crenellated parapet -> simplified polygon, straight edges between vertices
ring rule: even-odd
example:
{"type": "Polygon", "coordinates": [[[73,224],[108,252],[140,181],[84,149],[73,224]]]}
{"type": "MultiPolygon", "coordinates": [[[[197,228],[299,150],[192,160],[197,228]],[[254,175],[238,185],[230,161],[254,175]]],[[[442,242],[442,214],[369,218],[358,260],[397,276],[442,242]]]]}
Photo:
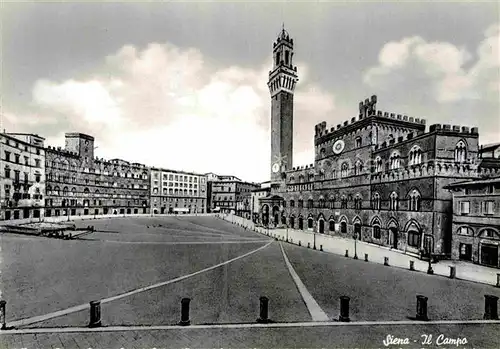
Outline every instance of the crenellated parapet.
{"type": "Polygon", "coordinates": [[[476,127],[472,127],[472,128],[465,126],[458,125],[440,124],[434,124],[429,127],[429,132],[441,132],[460,133],[466,135],[478,135],[478,128],[476,127]]]}
{"type": "Polygon", "coordinates": [[[79,154],[77,152],[69,151],[63,148],[59,147],[51,146],[47,146],[46,151],[47,149],[47,152],[56,154],[56,155],[68,157],[77,158],[79,157],[79,154]]]}
{"type": "Polygon", "coordinates": [[[404,126],[409,124],[418,129],[425,129],[426,119],[410,117],[406,115],[389,112],[386,111],[376,110],[377,96],[373,95],[370,99],[366,99],[359,103],[359,114],[357,118],[353,117],[349,120],[347,120],[342,123],[336,125],[336,127],[327,128],[327,123],[324,121],[315,125],[315,140],[325,136],[331,135],[333,133],[340,132],[347,128],[351,128],[353,124],[360,122],[369,118],[377,118],[381,121],[387,120],[402,124],[404,126]]]}

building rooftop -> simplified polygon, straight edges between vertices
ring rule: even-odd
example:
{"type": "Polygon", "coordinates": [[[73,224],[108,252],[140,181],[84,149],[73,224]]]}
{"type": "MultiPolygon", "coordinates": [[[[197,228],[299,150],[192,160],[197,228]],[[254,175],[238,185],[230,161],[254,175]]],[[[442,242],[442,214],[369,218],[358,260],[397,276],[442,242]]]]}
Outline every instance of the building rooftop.
{"type": "Polygon", "coordinates": [[[485,179],[475,180],[474,180],[459,182],[453,183],[448,185],[443,188],[447,189],[465,187],[478,186],[492,184],[496,183],[500,183],[500,176],[492,178],[485,179]]]}

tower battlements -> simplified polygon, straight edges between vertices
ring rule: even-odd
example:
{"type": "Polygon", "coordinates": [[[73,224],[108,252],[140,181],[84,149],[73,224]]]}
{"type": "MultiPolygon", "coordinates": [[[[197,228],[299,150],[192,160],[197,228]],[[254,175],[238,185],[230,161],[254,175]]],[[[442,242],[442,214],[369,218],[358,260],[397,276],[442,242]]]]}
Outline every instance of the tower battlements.
{"type": "Polygon", "coordinates": [[[396,122],[413,124],[419,129],[425,128],[426,123],[426,119],[422,118],[416,118],[401,114],[386,111],[376,110],[377,96],[373,95],[369,100],[368,98],[359,102],[359,114],[357,118],[353,117],[349,120],[347,120],[342,123],[330,128],[327,127],[327,123],[324,121],[315,126],[315,139],[317,139],[331,134],[335,132],[340,131],[354,124],[369,118],[377,118],[382,121],[385,119],[392,120],[396,122]]]}

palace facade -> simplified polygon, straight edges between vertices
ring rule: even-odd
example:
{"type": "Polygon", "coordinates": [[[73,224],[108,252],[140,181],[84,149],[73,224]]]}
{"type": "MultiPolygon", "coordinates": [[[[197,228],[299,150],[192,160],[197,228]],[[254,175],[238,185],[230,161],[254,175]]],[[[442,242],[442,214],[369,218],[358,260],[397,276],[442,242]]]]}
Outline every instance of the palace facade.
{"type": "Polygon", "coordinates": [[[44,142],[44,138],[34,134],[12,133],[0,133],[0,140],[1,157],[0,166],[0,220],[21,219],[31,219],[29,218],[41,219],[44,215],[45,179],[44,142]]]}
{"type": "Polygon", "coordinates": [[[273,46],[273,70],[269,72],[269,87],[271,95],[271,193],[266,197],[260,199],[261,211],[260,220],[263,225],[284,226],[352,238],[396,249],[419,256],[431,253],[445,258],[452,255],[452,218],[453,214],[452,195],[445,187],[454,182],[475,179],[481,176],[478,141],[478,129],[474,127],[435,124],[426,129],[426,120],[377,109],[377,95],[359,103],[359,115],[333,127],[327,127],[326,121],[316,125],[314,131],[315,159],[312,165],[291,168],[293,124],[293,97],[295,84],[297,80],[297,70],[292,61],[293,53],[293,41],[284,29],[273,46]]]}
{"type": "Polygon", "coordinates": [[[45,217],[58,216],[91,215],[114,214],[126,214],[149,213],[149,170],[144,164],[132,163],[120,159],[106,160],[94,157],[94,137],[80,133],[65,133],[65,149],[51,147],[47,147],[45,159],[46,180],[45,217]]]}
{"type": "Polygon", "coordinates": [[[207,213],[207,179],[205,175],[188,172],[155,168],[151,168],[151,211],[153,214],[192,213],[207,213]]]}

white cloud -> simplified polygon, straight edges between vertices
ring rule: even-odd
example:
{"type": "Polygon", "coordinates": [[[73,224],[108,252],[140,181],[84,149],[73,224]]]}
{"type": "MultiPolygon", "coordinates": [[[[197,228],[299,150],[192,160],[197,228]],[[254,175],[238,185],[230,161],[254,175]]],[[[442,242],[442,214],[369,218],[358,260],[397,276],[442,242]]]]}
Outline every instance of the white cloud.
{"type": "Polygon", "coordinates": [[[429,42],[418,36],[403,39],[397,42],[388,42],[380,51],[378,65],[368,69],[364,76],[365,83],[380,90],[395,91],[399,89],[413,89],[420,91],[437,101],[446,103],[460,101],[464,99],[473,100],[498,100],[500,60],[499,58],[500,26],[496,24],[487,29],[484,34],[484,38],[478,47],[475,57],[468,50],[446,42],[429,42]]]}
{"type": "MultiPolygon", "coordinates": [[[[85,80],[70,80],[59,83],[41,79],[34,86],[33,97],[38,106],[43,107],[43,113],[63,115],[72,131],[88,132],[95,136],[99,148],[96,153],[101,157],[111,158],[118,157],[157,166],[201,172],[210,171],[237,175],[246,180],[267,180],[270,172],[270,141],[269,137],[270,99],[266,83],[271,62],[270,58],[257,69],[234,66],[221,69],[206,62],[200,51],[193,49],[181,49],[170,44],[151,44],[142,51],[132,46],[126,46],[106,59],[106,73],[102,73],[85,80]]],[[[333,97],[318,87],[300,80],[295,98],[295,152],[311,156],[297,156],[301,160],[312,162],[312,141],[314,124],[328,118],[326,114],[334,110],[333,97]]],[[[58,140],[62,142],[62,134],[69,129],[61,129],[58,137],[49,137],[47,142],[58,140]]],[[[299,74],[308,70],[305,65],[299,63],[299,74]]]]}

